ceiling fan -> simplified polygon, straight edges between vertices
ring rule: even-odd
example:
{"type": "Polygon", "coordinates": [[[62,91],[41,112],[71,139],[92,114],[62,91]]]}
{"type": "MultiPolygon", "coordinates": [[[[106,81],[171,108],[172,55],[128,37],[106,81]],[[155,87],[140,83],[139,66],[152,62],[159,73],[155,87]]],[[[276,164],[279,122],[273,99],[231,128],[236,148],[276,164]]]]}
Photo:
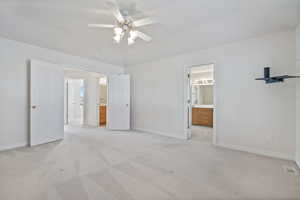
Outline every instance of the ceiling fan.
{"type": "Polygon", "coordinates": [[[145,18],[137,20],[133,20],[129,15],[128,11],[124,9],[120,9],[117,3],[113,1],[109,1],[111,2],[107,2],[107,4],[115,18],[116,18],[116,22],[113,26],[113,24],[88,24],[88,27],[97,28],[106,28],[113,29],[114,33],[114,35],[113,39],[115,43],[120,43],[125,36],[126,34],[128,37],[127,39],[128,45],[130,45],[134,44],[137,38],[139,38],[147,42],[151,42],[152,38],[146,34],[142,32],[137,30],[138,27],[144,26],[156,23],[156,21],[150,18],[145,18]]]}

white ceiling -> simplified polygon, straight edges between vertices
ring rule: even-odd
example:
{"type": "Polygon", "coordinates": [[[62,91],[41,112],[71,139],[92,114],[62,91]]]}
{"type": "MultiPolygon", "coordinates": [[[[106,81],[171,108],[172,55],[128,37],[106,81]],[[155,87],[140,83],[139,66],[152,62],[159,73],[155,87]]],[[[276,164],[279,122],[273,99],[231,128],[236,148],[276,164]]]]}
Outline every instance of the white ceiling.
{"type": "Polygon", "coordinates": [[[117,45],[112,43],[112,30],[106,29],[91,29],[86,26],[90,23],[114,23],[114,19],[105,6],[106,0],[0,0],[0,36],[28,43],[47,48],[55,49],[70,54],[95,59],[117,65],[126,66],[140,63],[199,49],[207,48],[276,31],[294,28],[300,22],[300,0],[119,0],[120,7],[130,9],[133,18],[137,19],[147,16],[154,16],[160,23],[140,29],[154,38],[150,44],[140,40],[135,45],[129,46],[125,43],[117,45]]]}

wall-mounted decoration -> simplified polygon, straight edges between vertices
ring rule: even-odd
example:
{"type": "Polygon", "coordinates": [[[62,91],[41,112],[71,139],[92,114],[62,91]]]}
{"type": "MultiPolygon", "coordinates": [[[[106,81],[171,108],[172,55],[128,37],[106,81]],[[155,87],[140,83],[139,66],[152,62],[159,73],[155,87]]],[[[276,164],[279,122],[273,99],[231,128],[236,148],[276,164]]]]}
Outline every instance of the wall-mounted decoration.
{"type": "Polygon", "coordinates": [[[285,79],[294,78],[300,78],[300,76],[294,76],[286,75],[278,76],[270,77],[270,69],[269,67],[265,67],[264,70],[264,77],[262,78],[257,78],[254,80],[264,80],[266,84],[281,82],[284,82],[285,79]]]}

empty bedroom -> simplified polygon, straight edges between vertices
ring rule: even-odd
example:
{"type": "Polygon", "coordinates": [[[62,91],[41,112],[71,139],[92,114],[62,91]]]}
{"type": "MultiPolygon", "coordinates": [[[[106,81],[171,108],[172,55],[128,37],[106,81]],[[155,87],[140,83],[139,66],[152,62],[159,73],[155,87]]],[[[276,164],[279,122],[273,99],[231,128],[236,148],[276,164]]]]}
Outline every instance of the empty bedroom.
{"type": "Polygon", "coordinates": [[[294,0],[147,0],[0,0],[0,200],[201,200],[231,200],[235,199],[256,200],[300,200],[300,0],[294,0]]]}

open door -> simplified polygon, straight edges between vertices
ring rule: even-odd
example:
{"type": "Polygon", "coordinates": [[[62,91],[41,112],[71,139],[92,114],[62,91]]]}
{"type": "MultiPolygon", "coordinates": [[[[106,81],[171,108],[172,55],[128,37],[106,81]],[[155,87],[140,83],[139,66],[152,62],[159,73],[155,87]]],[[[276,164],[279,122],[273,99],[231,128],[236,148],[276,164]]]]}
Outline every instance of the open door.
{"type": "Polygon", "coordinates": [[[84,80],[76,79],[69,79],[68,82],[68,94],[67,92],[68,100],[68,124],[73,125],[82,125],[83,121],[83,111],[81,103],[82,103],[82,99],[81,89],[83,81],[84,80]]]}
{"type": "Polygon", "coordinates": [[[186,116],[187,114],[186,135],[187,139],[191,139],[192,135],[191,131],[192,121],[192,105],[191,98],[192,100],[191,89],[191,69],[190,67],[186,69],[187,85],[187,100],[186,98],[187,111],[186,116]]]}
{"type": "Polygon", "coordinates": [[[108,96],[107,119],[107,128],[111,130],[129,130],[130,128],[130,76],[128,75],[122,74],[124,75],[113,75],[108,77],[108,96]]]}
{"type": "Polygon", "coordinates": [[[30,146],[42,144],[58,140],[63,139],[64,135],[64,72],[62,68],[58,65],[37,60],[31,60],[30,65],[30,146]]]}
{"type": "Polygon", "coordinates": [[[85,79],[84,101],[84,124],[88,126],[94,127],[98,127],[99,125],[99,78],[95,76],[91,75],[89,77],[85,79]]]}

